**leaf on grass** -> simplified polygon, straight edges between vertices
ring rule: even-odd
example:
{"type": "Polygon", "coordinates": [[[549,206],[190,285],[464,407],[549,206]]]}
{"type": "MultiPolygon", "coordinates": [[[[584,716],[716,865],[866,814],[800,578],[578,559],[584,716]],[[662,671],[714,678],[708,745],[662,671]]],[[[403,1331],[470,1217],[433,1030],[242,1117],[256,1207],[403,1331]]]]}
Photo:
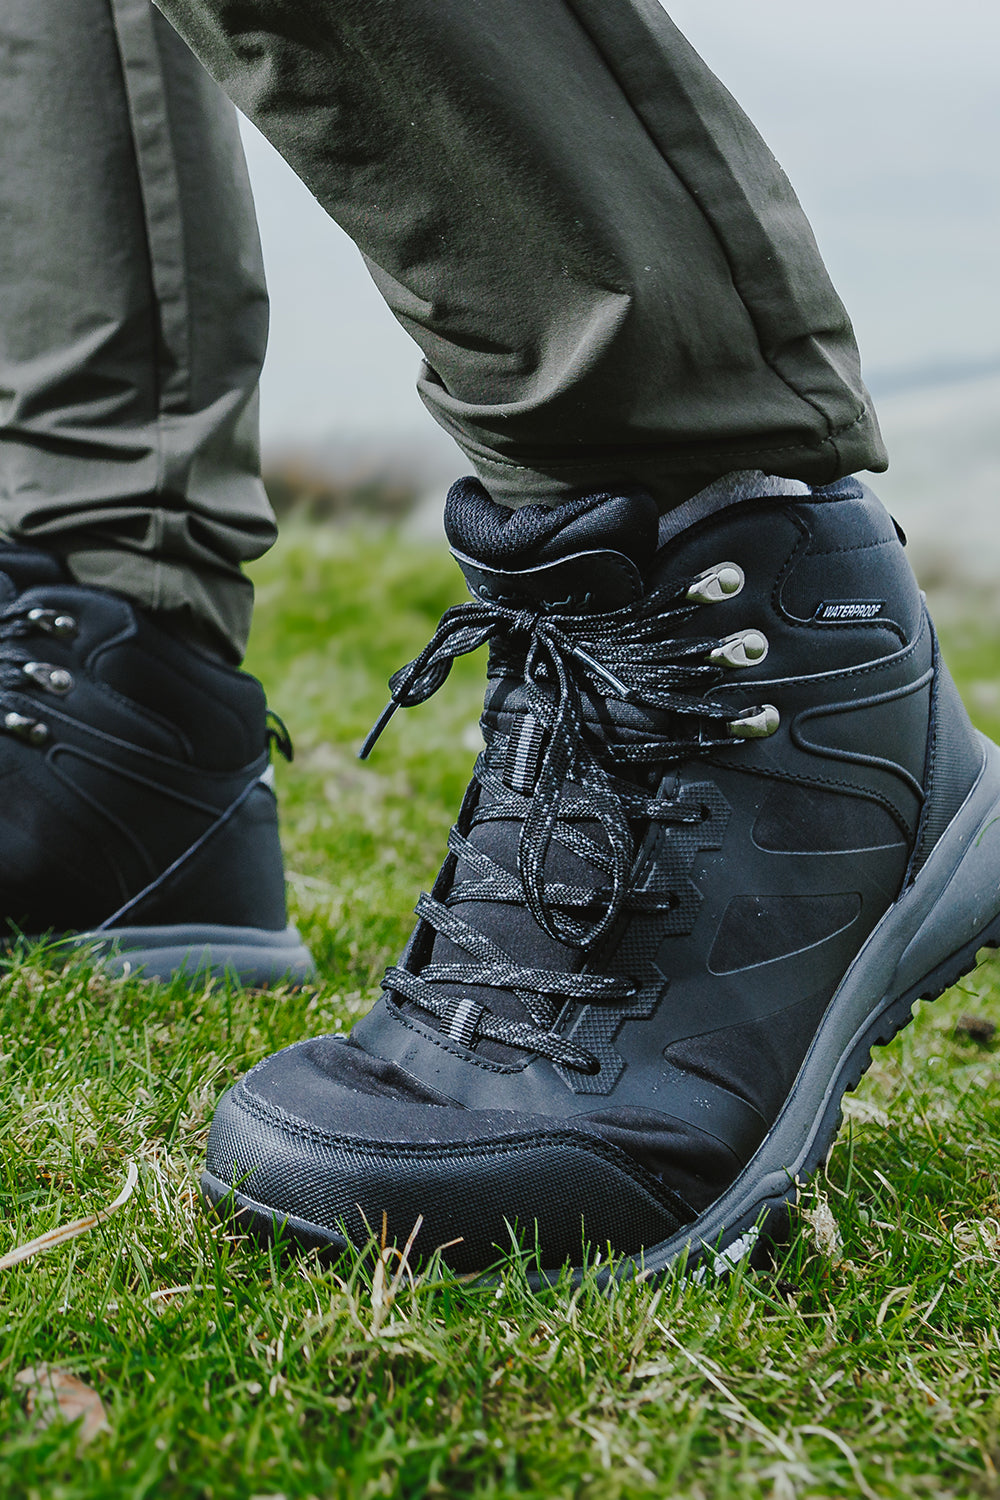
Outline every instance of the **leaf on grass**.
{"type": "Polygon", "coordinates": [[[821,1192],[815,1191],[812,1202],[800,1205],[801,1216],[810,1231],[816,1249],[835,1265],[843,1259],[843,1243],[838,1223],[825,1196],[821,1192]]]}
{"type": "Polygon", "coordinates": [[[982,1017],[970,1015],[964,1015],[956,1022],[955,1031],[957,1035],[966,1037],[985,1047],[992,1042],[997,1032],[997,1025],[990,1020],[982,1017]]]}
{"type": "Polygon", "coordinates": [[[135,1162],[129,1162],[126,1183],[114,1201],[98,1212],[56,1228],[39,1237],[16,1248],[0,1258],[0,1270],[5,1270],[41,1252],[55,1247],[95,1227],[106,1220],[129,1199],[138,1181],[138,1170],[135,1162]]]}
{"type": "Polygon", "coordinates": [[[15,1383],[27,1389],[27,1406],[29,1414],[35,1416],[37,1426],[46,1427],[59,1420],[69,1423],[80,1421],[79,1437],[81,1442],[87,1443],[99,1433],[111,1429],[104,1406],[96,1392],[77,1377],[63,1370],[43,1364],[23,1369],[15,1375],[15,1383]]]}

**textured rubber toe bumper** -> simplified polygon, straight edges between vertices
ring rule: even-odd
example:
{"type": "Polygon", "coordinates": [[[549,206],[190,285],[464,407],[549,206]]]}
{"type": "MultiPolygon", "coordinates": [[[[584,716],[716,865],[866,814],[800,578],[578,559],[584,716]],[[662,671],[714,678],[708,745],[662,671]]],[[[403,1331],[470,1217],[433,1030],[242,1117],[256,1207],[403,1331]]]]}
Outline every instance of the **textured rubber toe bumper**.
{"type": "Polygon", "coordinates": [[[74,934],[65,940],[67,945],[84,952],[114,974],[141,974],[144,978],[167,981],[174,975],[231,977],[248,986],[265,986],[285,980],[306,981],[316,972],[313,960],[294,925],[278,931],[266,929],[205,924],[180,924],[143,927],[120,927],[101,932],[74,934]]]}
{"type": "MultiPolygon", "coordinates": [[[[551,1120],[496,1111],[472,1112],[378,1099],[369,1111],[395,1139],[372,1140],[322,1129],[271,1105],[255,1091],[253,1073],[225,1095],[218,1108],[209,1139],[203,1191],[213,1205],[226,1201],[248,1228],[267,1234],[282,1223],[299,1243],[339,1248],[347,1241],[364,1246],[371,1233],[380,1234],[385,1213],[389,1239],[402,1245],[421,1218],[414,1255],[425,1257],[448,1243],[447,1263],[459,1272],[483,1270],[519,1240],[530,1252],[537,1245],[542,1266],[579,1265],[587,1247],[628,1255],[676,1234],[691,1213],[624,1152],[584,1130],[553,1129],[551,1120]],[[431,1128],[438,1139],[414,1141],[431,1128]]],[[[282,1060],[295,1072],[297,1047],[268,1059],[266,1083],[280,1083],[282,1060]]],[[[344,1089],[344,1106],[358,1118],[358,1096],[344,1089]]]]}

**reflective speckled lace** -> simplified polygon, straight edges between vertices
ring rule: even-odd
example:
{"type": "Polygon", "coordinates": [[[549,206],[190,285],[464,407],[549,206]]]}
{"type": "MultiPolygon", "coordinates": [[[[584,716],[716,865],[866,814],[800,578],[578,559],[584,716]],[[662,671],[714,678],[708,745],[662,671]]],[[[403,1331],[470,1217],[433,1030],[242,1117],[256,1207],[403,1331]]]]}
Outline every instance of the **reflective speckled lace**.
{"type": "Polygon", "coordinates": [[[421,895],[416,915],[470,956],[468,964],[427,963],[417,975],[397,965],[386,972],[385,987],[434,1015],[447,1035],[469,1047],[482,1037],[546,1056],[558,1064],[586,1073],[597,1071],[596,1059],[552,1030],[565,1001],[609,1003],[627,1000],[637,992],[627,979],[609,976],[525,967],[450,909],[459,902],[526,903],[537,924],[552,938],[569,947],[591,949],[610,931],[623,911],[666,909],[673,899],[629,888],[636,847],[631,825],[692,822],[700,815],[690,804],[661,799],[615,772],[614,766],[669,765],[733,742],[732,709],[697,697],[698,686],[719,680],[720,667],[708,659],[719,638],[671,640],[669,630],[695,612],[685,584],[652,593],[635,603],[602,615],[523,610],[492,600],[466,602],[447,611],[425,649],[390,679],[391,699],[359,753],[366,758],[396,708],[421,704],[442,686],[455,659],[493,640],[522,663],[526,710],[519,744],[490,745],[477,761],[473,779],[487,794],[474,807],[465,832],[453,827],[448,847],[477,877],[454,884],[443,901],[421,895]],[[586,720],[581,699],[585,689],[667,718],[671,732],[642,737],[612,743],[586,720]],[[521,822],[516,877],[471,843],[466,834],[483,821],[513,821],[521,822]],[[532,1022],[500,1016],[473,1002],[443,991],[469,985],[515,992],[532,1022]],[[597,879],[587,887],[546,879],[546,859],[553,841],[590,865],[597,879]],[[596,824],[604,834],[603,844],[579,826],[596,824]],[[524,776],[511,776],[507,768],[520,757],[524,776]],[[505,775],[499,774],[502,752],[506,752],[505,775]]]}

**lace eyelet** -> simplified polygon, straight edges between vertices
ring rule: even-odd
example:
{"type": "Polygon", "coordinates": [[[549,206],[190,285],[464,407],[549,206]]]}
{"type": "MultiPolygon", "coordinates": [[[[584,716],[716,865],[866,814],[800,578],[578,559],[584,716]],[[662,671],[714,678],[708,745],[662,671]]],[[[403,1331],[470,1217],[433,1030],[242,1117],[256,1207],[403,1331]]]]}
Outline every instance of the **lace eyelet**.
{"type": "Polygon", "coordinates": [[[38,686],[51,693],[61,696],[71,691],[74,685],[74,680],[70,672],[64,668],[41,662],[31,661],[22,665],[22,673],[38,686]]]}
{"type": "Polygon", "coordinates": [[[1,724],[4,731],[34,747],[39,747],[48,741],[50,734],[48,726],[42,722],[11,711],[5,714],[1,724]]]}
{"type": "Polygon", "coordinates": [[[707,569],[694,579],[688,588],[686,596],[690,602],[700,604],[712,604],[722,602],[739,594],[745,585],[745,575],[743,570],[738,564],[731,562],[724,562],[707,569]]]}
{"type": "Polygon", "coordinates": [[[572,1064],[573,1070],[579,1072],[585,1076],[595,1076],[600,1073],[601,1069],[600,1061],[591,1054],[587,1053],[581,1057],[579,1061],[572,1064]]]}
{"type": "Polygon", "coordinates": [[[730,669],[742,669],[757,666],[764,660],[768,653],[769,643],[762,631],[751,628],[739,631],[724,639],[712,650],[708,653],[707,659],[710,663],[730,669]]]}
{"type": "Polygon", "coordinates": [[[52,609],[32,608],[27,615],[28,622],[48,634],[65,639],[73,638],[78,632],[78,622],[70,615],[52,609]]]}
{"type": "Polygon", "coordinates": [[[756,708],[747,710],[744,714],[729,722],[727,726],[729,735],[736,739],[757,739],[769,737],[776,732],[780,724],[780,715],[778,709],[769,703],[756,708]]]}

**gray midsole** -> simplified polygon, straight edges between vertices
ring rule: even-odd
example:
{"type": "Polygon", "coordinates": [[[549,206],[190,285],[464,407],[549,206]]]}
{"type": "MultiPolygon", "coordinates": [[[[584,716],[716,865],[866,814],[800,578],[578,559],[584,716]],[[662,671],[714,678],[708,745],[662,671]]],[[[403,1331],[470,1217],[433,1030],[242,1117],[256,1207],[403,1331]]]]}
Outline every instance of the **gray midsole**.
{"type": "Polygon", "coordinates": [[[239,976],[251,975],[307,977],[314,972],[313,960],[294,925],[278,930],[208,924],[177,924],[119,928],[75,934],[59,940],[75,950],[83,950],[115,972],[140,970],[160,976],[179,971],[193,972],[210,969],[219,973],[228,970],[239,976]]]}
{"type": "Polygon", "coordinates": [[[841,1067],[870,1033],[880,1015],[952,956],[962,953],[1000,914],[1000,749],[981,736],[986,758],[979,778],[914,881],[885,914],[856,957],[829,1006],[784,1107],[755,1156],[723,1196],[693,1225],[647,1251],[641,1259],[645,1269],[660,1270],[682,1253],[725,1244],[725,1231],[735,1225],[750,1227],[766,1202],[783,1197],[809,1157],[830,1103],[841,1088],[841,1067]]]}

